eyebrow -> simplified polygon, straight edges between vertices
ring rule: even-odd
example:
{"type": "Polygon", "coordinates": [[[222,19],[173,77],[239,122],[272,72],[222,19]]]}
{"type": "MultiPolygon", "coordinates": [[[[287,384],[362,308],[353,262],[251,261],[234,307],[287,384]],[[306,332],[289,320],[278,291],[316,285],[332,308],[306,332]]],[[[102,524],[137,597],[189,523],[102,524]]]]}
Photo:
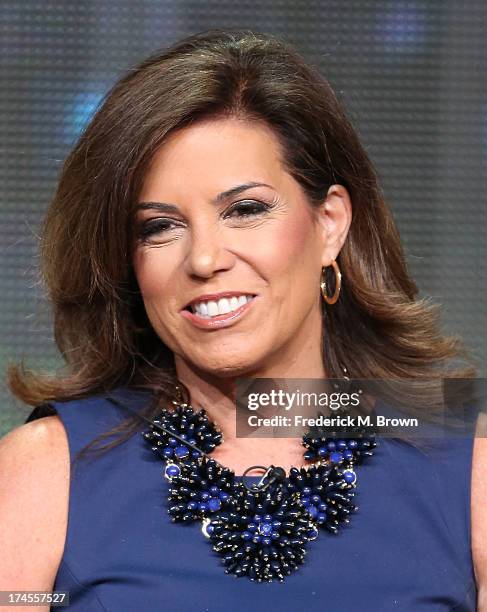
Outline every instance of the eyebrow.
{"type": "MultiPolygon", "coordinates": [[[[212,202],[214,205],[218,205],[226,200],[235,196],[242,192],[255,187],[260,187],[260,186],[272,188],[272,186],[264,183],[254,182],[249,182],[231,188],[217,195],[212,202]]],[[[160,202],[141,202],[136,205],[136,210],[156,210],[162,212],[170,212],[175,213],[179,212],[177,205],[160,202]]]]}

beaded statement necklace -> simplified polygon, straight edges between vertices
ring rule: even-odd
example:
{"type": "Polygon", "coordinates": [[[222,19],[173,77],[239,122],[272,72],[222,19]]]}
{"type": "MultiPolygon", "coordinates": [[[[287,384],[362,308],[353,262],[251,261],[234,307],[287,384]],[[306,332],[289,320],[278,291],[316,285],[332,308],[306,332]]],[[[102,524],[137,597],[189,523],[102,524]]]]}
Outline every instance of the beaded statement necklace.
{"type": "MultiPolygon", "coordinates": [[[[307,543],[317,538],[321,529],[336,535],[342,526],[349,523],[350,515],[359,509],[353,502],[358,478],[354,468],[371,455],[377,444],[374,436],[357,427],[338,428],[330,434],[315,429],[302,436],[302,444],[305,448],[304,459],[314,463],[306,468],[291,468],[288,478],[282,468],[253,466],[241,477],[208,456],[222,441],[222,434],[209,419],[204,408],[196,412],[190,405],[173,401],[174,408],[162,410],[158,418],[152,421],[135,412],[151,424],[149,430],[141,433],[154,452],[165,462],[164,475],[169,482],[168,509],[172,522],[185,522],[201,521],[203,535],[213,544],[213,550],[221,555],[225,573],[261,582],[282,581],[303,563],[306,552],[307,543]],[[257,485],[249,486],[245,480],[245,474],[256,468],[262,468],[266,472],[257,485]]],[[[129,408],[112,398],[108,398],[112,403],[129,408]]]]}

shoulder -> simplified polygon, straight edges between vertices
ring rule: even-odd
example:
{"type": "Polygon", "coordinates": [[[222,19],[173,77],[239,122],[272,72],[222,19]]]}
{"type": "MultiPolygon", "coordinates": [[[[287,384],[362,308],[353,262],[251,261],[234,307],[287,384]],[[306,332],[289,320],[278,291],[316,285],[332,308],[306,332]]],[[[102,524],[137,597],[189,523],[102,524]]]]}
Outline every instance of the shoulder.
{"type": "Polygon", "coordinates": [[[0,582],[4,584],[2,588],[46,590],[52,588],[63,553],[67,526],[70,470],[70,457],[66,433],[60,417],[52,415],[27,423],[11,431],[0,440],[0,471],[3,485],[0,490],[0,539],[3,553],[0,557],[0,582]]]}
{"type": "Polygon", "coordinates": [[[487,414],[481,412],[478,417],[476,433],[474,440],[472,463],[471,521],[472,555],[473,559],[479,598],[478,603],[480,609],[487,605],[487,414]]]}

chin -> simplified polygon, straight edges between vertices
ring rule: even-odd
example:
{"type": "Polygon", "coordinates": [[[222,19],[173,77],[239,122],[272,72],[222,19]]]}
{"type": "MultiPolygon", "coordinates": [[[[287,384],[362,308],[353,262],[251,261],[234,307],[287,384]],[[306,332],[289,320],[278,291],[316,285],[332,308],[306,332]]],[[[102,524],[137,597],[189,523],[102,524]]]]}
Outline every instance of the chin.
{"type": "Polygon", "coordinates": [[[241,356],[225,357],[221,353],[213,359],[208,359],[208,355],[204,360],[194,362],[197,367],[203,371],[209,374],[223,378],[228,378],[243,377],[259,368],[260,364],[255,358],[250,356],[246,359],[241,356]]]}

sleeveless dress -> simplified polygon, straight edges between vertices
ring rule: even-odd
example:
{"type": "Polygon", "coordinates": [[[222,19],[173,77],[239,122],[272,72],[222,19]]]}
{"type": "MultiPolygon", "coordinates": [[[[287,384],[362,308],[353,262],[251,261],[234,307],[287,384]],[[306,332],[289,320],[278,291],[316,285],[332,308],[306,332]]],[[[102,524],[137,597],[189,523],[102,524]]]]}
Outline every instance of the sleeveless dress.
{"type": "MultiPolygon", "coordinates": [[[[470,545],[470,489],[473,436],[453,438],[436,448],[433,456],[397,439],[381,437],[373,457],[357,468],[358,484],[354,501],[359,508],[336,536],[321,529],[317,539],[308,543],[304,563],[282,582],[259,583],[225,574],[221,559],[201,532],[201,523],[172,523],[167,513],[168,482],[162,474],[164,465],[139,433],[98,458],[79,461],[71,473],[68,526],[65,547],[53,589],[70,591],[69,610],[124,612],[153,611],[176,612],[287,612],[301,610],[384,612],[399,610],[410,612],[475,611],[477,595],[470,545]]],[[[50,404],[62,420],[67,433],[71,459],[86,443],[126,418],[128,413],[100,396],[50,404]]],[[[122,386],[109,394],[137,411],[150,400],[149,394],[122,386]]],[[[28,420],[47,415],[37,407],[28,420]]],[[[141,432],[149,426],[141,422],[141,432]]]]}

